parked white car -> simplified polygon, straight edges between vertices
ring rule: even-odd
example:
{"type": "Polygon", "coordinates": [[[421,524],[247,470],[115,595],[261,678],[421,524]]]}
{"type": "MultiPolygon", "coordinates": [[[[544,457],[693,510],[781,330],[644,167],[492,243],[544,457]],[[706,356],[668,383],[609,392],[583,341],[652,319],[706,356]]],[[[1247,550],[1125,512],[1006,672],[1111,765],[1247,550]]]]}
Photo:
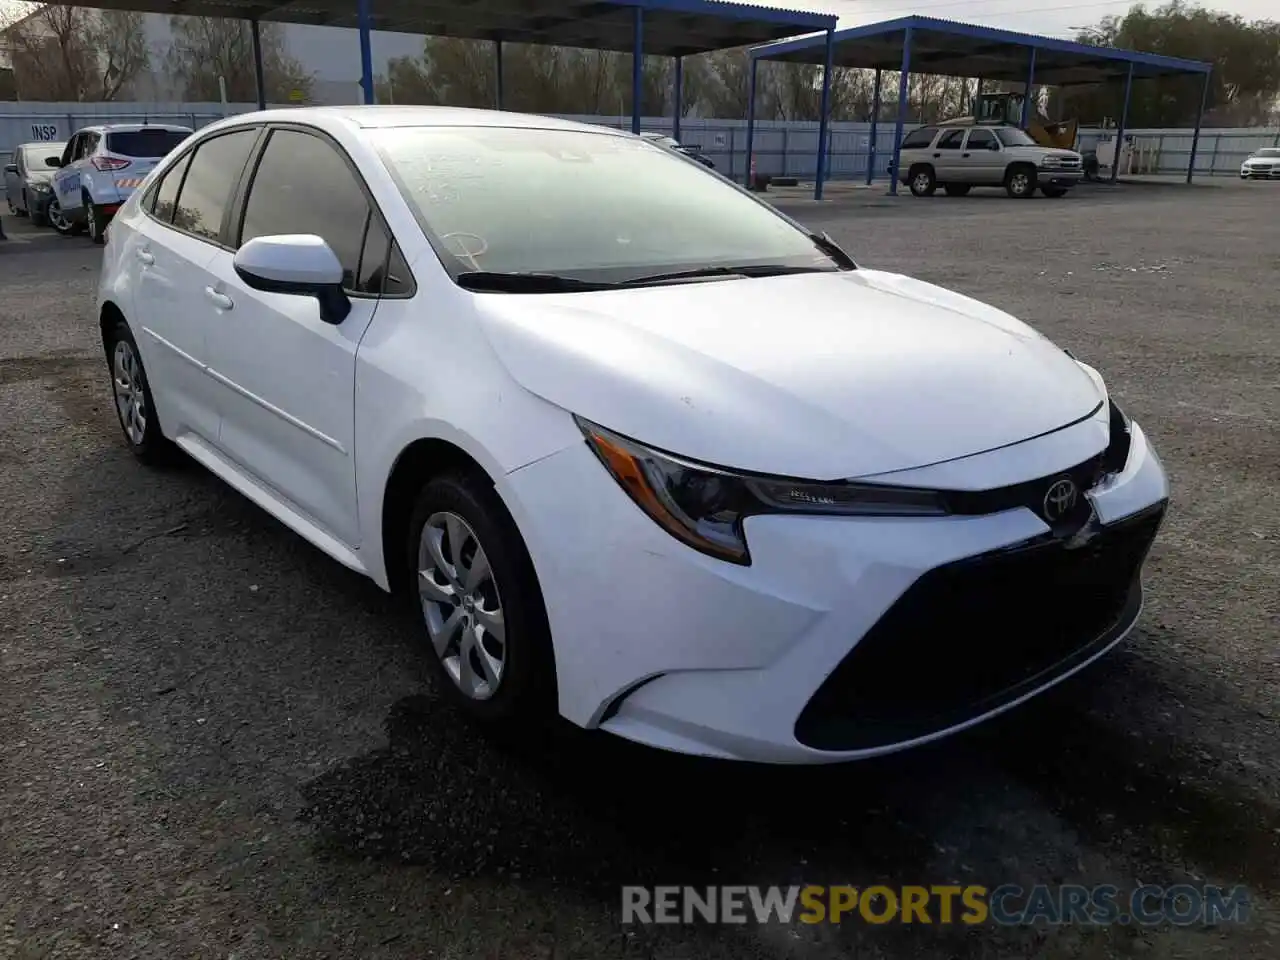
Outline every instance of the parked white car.
{"type": "Polygon", "coordinates": [[[95,243],[102,243],[107,226],[121,204],[128,199],[158,162],[192,133],[191,127],[165,124],[110,124],[83,128],[75,133],[65,146],[52,179],[54,195],[48,207],[48,219],[57,231],[65,234],[86,231],[95,243]]]}
{"type": "Polygon", "coordinates": [[[1280,179],[1280,146],[1270,148],[1261,148],[1253,152],[1241,165],[1240,174],[1241,179],[1280,179]]]}
{"type": "Polygon", "coordinates": [[[1098,373],[1000,310],[924,282],[858,266],[827,237],[813,234],[741,189],[640,138],[555,119],[445,108],[352,107],[270,111],[231,117],[202,130],[122,206],[108,234],[97,310],[124,439],[144,462],[181,449],[338,561],[411,598],[447,695],[477,719],[519,726],[553,715],[669,750],[758,761],[816,763],[864,757],[930,741],[1013,707],[1101,657],[1133,628],[1142,603],[1141,569],[1168,501],[1166,476],[1142,429],[1120,412],[1098,373]]]}

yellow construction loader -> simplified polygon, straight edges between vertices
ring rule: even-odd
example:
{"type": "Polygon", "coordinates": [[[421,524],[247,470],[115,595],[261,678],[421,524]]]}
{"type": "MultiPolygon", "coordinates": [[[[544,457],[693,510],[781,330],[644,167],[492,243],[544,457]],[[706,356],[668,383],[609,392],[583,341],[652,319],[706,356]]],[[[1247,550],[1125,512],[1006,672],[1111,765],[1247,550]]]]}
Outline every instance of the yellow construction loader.
{"type": "MultiPolygon", "coordinates": [[[[1002,92],[998,93],[979,94],[973,101],[973,111],[970,115],[944,121],[940,126],[964,126],[976,124],[1011,124],[1021,127],[1023,107],[1026,98],[1023,93],[1002,92]]],[[[1079,123],[1077,119],[1054,123],[1039,115],[1039,111],[1032,109],[1026,131],[1041,146],[1069,149],[1075,149],[1079,123]]]]}

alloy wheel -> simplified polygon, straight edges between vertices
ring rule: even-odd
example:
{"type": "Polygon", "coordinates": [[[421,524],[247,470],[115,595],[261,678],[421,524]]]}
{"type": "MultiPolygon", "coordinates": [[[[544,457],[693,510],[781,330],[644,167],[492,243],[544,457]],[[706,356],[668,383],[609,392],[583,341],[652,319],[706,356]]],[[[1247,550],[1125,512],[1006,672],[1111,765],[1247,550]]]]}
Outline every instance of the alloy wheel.
{"type": "Polygon", "coordinates": [[[442,511],[429,516],[420,535],[418,554],[418,582],[420,599],[429,638],[448,675],[464,695],[473,700],[487,700],[494,695],[502,681],[506,664],[505,623],[499,590],[487,556],[472,527],[457,513],[442,511]]]}
{"type": "Polygon", "coordinates": [[[113,351],[113,390],[122,426],[131,444],[138,447],[144,442],[146,431],[148,410],[146,394],[140,371],[140,364],[132,346],[127,340],[118,340],[113,351]]]}
{"type": "Polygon", "coordinates": [[[922,193],[927,191],[930,186],[930,178],[928,174],[924,173],[916,174],[914,185],[915,191],[922,193]]]}
{"type": "Polygon", "coordinates": [[[1010,182],[1010,188],[1012,192],[1019,196],[1025,195],[1029,191],[1030,185],[1030,177],[1024,172],[1016,172],[1011,175],[1010,182]]]}
{"type": "Polygon", "coordinates": [[[57,231],[65,231],[70,229],[70,225],[63,213],[59,202],[55,199],[50,201],[47,211],[47,216],[50,223],[57,231]]]}

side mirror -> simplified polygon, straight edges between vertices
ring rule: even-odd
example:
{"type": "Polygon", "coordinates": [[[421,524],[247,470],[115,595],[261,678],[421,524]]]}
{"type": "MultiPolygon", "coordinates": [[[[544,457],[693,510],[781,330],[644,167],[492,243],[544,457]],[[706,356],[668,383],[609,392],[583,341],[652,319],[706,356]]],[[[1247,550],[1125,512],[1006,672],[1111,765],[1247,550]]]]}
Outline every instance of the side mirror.
{"type": "Polygon", "coordinates": [[[50,156],[45,158],[46,165],[55,168],[61,168],[63,165],[61,156],[50,156]]]}
{"type": "Polygon", "coordinates": [[[16,163],[9,163],[4,166],[4,172],[7,174],[18,174],[18,169],[16,163]]]}
{"type": "Polygon", "coordinates": [[[233,262],[237,275],[250,287],[266,292],[315,297],[319,304],[321,320],[334,325],[341,324],[351,310],[351,303],[343,289],[343,269],[336,255],[320,236],[299,234],[258,237],[247,242],[236,253],[233,262]]]}

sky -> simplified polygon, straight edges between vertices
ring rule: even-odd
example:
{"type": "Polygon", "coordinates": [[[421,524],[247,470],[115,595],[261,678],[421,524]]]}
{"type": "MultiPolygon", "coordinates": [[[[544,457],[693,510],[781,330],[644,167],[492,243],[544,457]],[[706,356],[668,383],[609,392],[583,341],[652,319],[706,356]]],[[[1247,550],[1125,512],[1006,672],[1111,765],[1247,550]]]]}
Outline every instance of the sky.
{"type": "MultiPolygon", "coordinates": [[[[771,5],[833,13],[839,16],[841,28],[916,14],[1002,27],[1019,31],[1051,36],[1074,36],[1076,27],[1093,25],[1107,15],[1122,15],[1133,5],[1133,0],[1105,1],[1091,0],[917,0],[913,3],[894,0],[767,0],[771,5]]],[[[1280,0],[1212,0],[1199,4],[1207,8],[1240,15],[1246,19],[1280,19],[1280,0]]],[[[1161,2],[1148,2],[1149,10],[1160,6],[1161,2]]]]}

